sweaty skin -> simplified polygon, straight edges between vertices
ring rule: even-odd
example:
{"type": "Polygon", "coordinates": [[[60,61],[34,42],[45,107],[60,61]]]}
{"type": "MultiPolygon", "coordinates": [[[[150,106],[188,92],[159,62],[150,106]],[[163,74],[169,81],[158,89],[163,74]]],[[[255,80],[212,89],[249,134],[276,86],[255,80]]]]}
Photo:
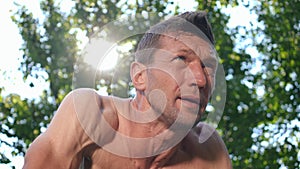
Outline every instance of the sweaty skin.
{"type": "MultiPolygon", "coordinates": [[[[105,147],[116,142],[114,149],[131,152],[145,151],[149,145],[134,145],[118,138],[116,133],[120,133],[126,136],[137,138],[151,138],[167,130],[181,112],[187,118],[192,113],[187,109],[180,111],[182,107],[198,107],[197,112],[200,117],[207,103],[210,91],[210,84],[209,74],[197,53],[203,49],[195,49],[192,53],[188,47],[177,39],[161,37],[161,43],[164,50],[169,51],[170,55],[165,55],[159,52],[155,54],[153,63],[149,67],[136,63],[132,63],[131,72],[132,80],[137,92],[136,97],[132,99],[123,99],[111,96],[101,96],[91,89],[77,89],[68,94],[64,99],[46,131],[37,138],[31,145],[26,154],[25,159],[24,169],[75,169],[84,164],[84,168],[99,169],[182,169],[231,169],[231,164],[225,144],[215,130],[204,123],[200,123],[188,131],[187,135],[177,144],[158,154],[141,158],[120,156],[109,151],[105,147]],[[161,115],[157,119],[147,123],[142,123],[131,120],[126,115],[130,114],[148,112],[145,110],[151,110],[161,115]],[[198,140],[204,128],[213,132],[204,143],[198,140]],[[151,91],[161,91],[165,96],[158,99],[158,95],[151,96],[151,91]]],[[[161,147],[163,142],[155,142],[154,146],[161,147]]],[[[188,39],[191,37],[184,35],[182,39],[188,39]]],[[[190,123],[194,121],[187,120],[182,123],[190,123]]],[[[205,47],[202,40],[194,43],[201,43],[205,47]]]]}

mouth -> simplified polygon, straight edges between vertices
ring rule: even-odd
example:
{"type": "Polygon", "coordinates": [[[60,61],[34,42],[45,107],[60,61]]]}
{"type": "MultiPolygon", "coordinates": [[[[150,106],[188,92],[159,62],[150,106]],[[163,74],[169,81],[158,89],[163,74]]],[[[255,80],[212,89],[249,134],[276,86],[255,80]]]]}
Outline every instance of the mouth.
{"type": "Polygon", "coordinates": [[[191,96],[182,96],[184,97],[180,97],[178,98],[184,102],[186,102],[198,105],[199,107],[200,103],[200,98],[199,97],[191,96]]]}

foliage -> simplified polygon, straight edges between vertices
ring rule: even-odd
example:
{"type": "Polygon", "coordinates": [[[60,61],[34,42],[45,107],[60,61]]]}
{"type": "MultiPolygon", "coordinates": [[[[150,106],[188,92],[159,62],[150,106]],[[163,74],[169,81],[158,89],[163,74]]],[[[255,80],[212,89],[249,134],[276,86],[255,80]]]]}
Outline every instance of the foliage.
{"type": "MultiPolygon", "coordinates": [[[[223,7],[239,5],[237,1],[202,1],[198,0],[197,10],[206,10],[212,25],[216,41],[216,48],[226,73],[227,93],[227,101],[224,113],[218,127],[230,154],[234,168],[277,168],[284,166],[296,169],[299,165],[299,140],[296,136],[300,128],[292,122],[300,118],[299,80],[300,66],[296,59],[299,54],[299,12],[300,4],[297,0],[287,1],[278,0],[259,2],[253,6],[239,2],[258,15],[258,22],[264,26],[257,27],[228,29],[227,24],[230,17],[221,12],[223,7]],[[234,50],[238,43],[248,37],[252,38],[251,46],[256,48],[261,54],[257,57],[251,56],[247,51],[247,46],[243,46],[238,50],[234,50]],[[262,69],[258,72],[252,73],[253,67],[258,62],[262,62],[262,69]],[[239,37],[239,29],[246,29],[246,37],[239,37]],[[260,94],[258,88],[263,88],[264,92],[260,94]]],[[[83,63],[78,46],[77,31],[84,31],[88,37],[94,36],[96,32],[106,24],[125,14],[143,13],[143,11],[154,12],[162,18],[173,13],[178,13],[180,8],[169,1],[152,0],[131,2],[117,1],[100,1],[86,0],[76,1],[70,13],[63,13],[53,0],[44,0],[39,3],[45,18],[41,20],[35,18],[25,7],[19,6],[19,10],[11,17],[19,28],[24,41],[22,49],[24,53],[23,60],[20,70],[24,72],[24,81],[30,76],[37,77],[42,76],[50,87],[44,91],[43,95],[36,99],[22,99],[17,95],[0,96],[0,131],[9,138],[18,138],[12,144],[1,140],[1,145],[6,144],[15,149],[11,153],[23,155],[31,142],[46,128],[62,99],[73,88],[82,87],[107,88],[108,93],[126,97],[130,95],[130,80],[128,74],[130,60],[126,59],[135,48],[140,36],[131,37],[119,43],[121,44],[132,43],[133,48],[121,55],[118,64],[118,77],[110,71],[97,75],[95,84],[86,83],[95,70],[88,65],[83,63]],[[84,79],[73,79],[73,72],[79,72],[83,74],[84,79]],[[174,5],[174,10],[168,11],[166,7],[174,5]],[[72,80],[77,80],[77,86],[72,85],[72,80]]],[[[9,163],[10,159],[0,152],[0,163],[9,163]]],[[[111,33],[121,28],[117,27],[111,33]]]]}
{"type": "Polygon", "coordinates": [[[262,86],[265,92],[262,98],[263,102],[259,105],[264,113],[264,117],[259,124],[264,134],[258,137],[256,142],[268,142],[266,146],[258,145],[263,151],[260,156],[253,156],[253,161],[265,163],[268,159],[268,167],[275,168],[283,164],[289,168],[296,168],[300,166],[299,148],[300,142],[299,138],[300,104],[300,98],[299,94],[300,84],[300,64],[298,60],[300,55],[299,44],[300,36],[299,32],[300,28],[300,13],[298,9],[300,8],[300,2],[296,0],[286,1],[281,0],[273,1],[268,0],[261,3],[252,9],[258,14],[258,21],[265,25],[261,28],[258,28],[253,31],[253,36],[264,35],[263,39],[255,41],[257,48],[263,55],[261,59],[265,68],[259,73],[255,79],[256,84],[262,86]],[[280,142],[273,139],[280,139],[280,142]]]}

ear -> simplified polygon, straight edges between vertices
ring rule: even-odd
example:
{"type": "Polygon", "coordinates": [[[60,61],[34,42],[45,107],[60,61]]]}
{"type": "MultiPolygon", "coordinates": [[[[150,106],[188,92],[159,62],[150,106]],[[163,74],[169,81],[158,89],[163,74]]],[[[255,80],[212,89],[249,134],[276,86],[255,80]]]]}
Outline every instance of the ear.
{"type": "Polygon", "coordinates": [[[134,86],[137,90],[145,90],[146,86],[146,69],[145,65],[142,64],[137,62],[133,62],[131,65],[130,74],[132,81],[132,82],[134,86]]]}

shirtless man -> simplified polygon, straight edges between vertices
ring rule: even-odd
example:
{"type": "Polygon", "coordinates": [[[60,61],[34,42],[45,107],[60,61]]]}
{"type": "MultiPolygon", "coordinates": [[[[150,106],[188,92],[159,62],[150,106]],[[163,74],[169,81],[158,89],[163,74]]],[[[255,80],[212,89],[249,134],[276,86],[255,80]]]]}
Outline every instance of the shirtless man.
{"type": "Polygon", "coordinates": [[[30,146],[25,157],[24,169],[76,169],[80,167],[96,169],[180,169],[184,168],[191,169],[228,169],[232,167],[225,144],[215,130],[200,122],[200,117],[204,112],[210,96],[214,87],[214,78],[216,71],[217,60],[213,46],[214,42],[213,35],[205,13],[201,12],[188,12],[160,23],[151,28],[143,37],[138,46],[135,62],[132,63],[130,71],[132,82],[136,90],[135,98],[123,99],[112,96],[101,96],[91,89],[76,89],[66,96],[51,122],[47,130],[36,139],[30,146]],[[209,129],[213,132],[202,142],[200,137],[204,128],[209,129]],[[191,27],[186,28],[186,24],[191,24],[191,27]],[[192,30],[197,29],[198,33],[192,30]]]}

